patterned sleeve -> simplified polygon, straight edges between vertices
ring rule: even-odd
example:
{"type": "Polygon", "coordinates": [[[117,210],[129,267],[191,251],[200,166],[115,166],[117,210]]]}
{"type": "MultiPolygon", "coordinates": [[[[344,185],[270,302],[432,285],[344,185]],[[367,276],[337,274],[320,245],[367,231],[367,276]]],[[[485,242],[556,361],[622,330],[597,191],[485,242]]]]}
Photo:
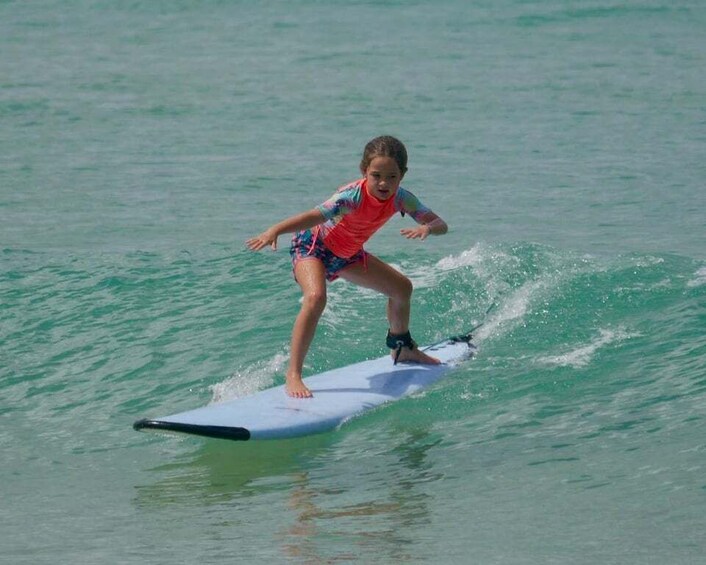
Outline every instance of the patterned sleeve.
{"type": "Polygon", "coordinates": [[[431,209],[427,207],[412,193],[400,187],[396,196],[398,200],[398,209],[402,215],[408,214],[418,223],[423,223],[422,217],[431,211],[431,209]]]}
{"type": "Polygon", "coordinates": [[[343,216],[356,209],[360,204],[361,193],[360,192],[360,186],[356,185],[349,185],[339,190],[335,193],[327,200],[315,208],[322,213],[326,220],[332,220],[335,218],[343,216]]]}

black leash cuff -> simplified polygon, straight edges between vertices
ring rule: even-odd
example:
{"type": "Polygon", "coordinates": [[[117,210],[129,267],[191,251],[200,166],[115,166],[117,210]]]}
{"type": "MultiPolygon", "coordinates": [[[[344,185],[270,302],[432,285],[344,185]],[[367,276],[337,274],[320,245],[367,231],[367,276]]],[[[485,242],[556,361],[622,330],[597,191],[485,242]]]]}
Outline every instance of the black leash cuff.
{"type": "Polygon", "coordinates": [[[408,331],[403,334],[392,334],[388,331],[386,339],[386,343],[389,348],[395,351],[394,358],[394,364],[396,365],[403,347],[407,347],[413,350],[418,346],[412,338],[410,332],[408,331]]]}

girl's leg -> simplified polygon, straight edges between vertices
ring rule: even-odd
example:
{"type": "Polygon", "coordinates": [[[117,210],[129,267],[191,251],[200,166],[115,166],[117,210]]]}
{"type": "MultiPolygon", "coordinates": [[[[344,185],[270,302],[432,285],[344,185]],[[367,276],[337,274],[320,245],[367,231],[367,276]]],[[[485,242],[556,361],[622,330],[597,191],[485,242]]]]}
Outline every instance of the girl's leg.
{"type": "MultiPolygon", "coordinates": [[[[409,331],[409,325],[411,305],[411,297],[413,289],[411,281],[405,276],[384,262],[372,255],[368,255],[367,264],[367,270],[361,262],[348,267],[339,273],[340,277],[358,285],[378,291],[388,297],[387,314],[391,334],[403,334],[409,331]]],[[[418,349],[410,349],[406,347],[400,352],[399,361],[433,364],[438,364],[439,360],[428,355],[418,349]]]]}
{"type": "Polygon", "coordinates": [[[294,324],[291,341],[291,350],[289,366],[286,376],[286,390],[291,397],[306,398],[313,396],[302,380],[303,363],[314,336],[317,325],[326,305],[326,282],[324,265],[320,260],[313,258],[297,261],[294,269],[295,277],[302,290],[303,296],[302,306],[294,324]]]}

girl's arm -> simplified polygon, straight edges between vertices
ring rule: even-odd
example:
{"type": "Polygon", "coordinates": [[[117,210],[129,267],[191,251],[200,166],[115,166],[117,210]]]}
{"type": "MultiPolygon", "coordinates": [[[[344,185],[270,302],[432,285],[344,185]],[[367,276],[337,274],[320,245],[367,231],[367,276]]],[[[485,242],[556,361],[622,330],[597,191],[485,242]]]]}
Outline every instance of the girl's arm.
{"type": "Polygon", "coordinates": [[[441,235],[447,233],[448,229],[447,223],[432,211],[428,211],[417,220],[420,225],[413,228],[404,228],[400,230],[400,233],[408,239],[419,239],[423,240],[430,235],[441,235]]]}
{"type": "Polygon", "coordinates": [[[291,233],[311,228],[326,221],[322,213],[317,208],[312,210],[290,217],[270,227],[266,231],[259,235],[246,241],[247,248],[257,252],[269,244],[273,250],[277,250],[277,238],[284,233],[291,233]]]}

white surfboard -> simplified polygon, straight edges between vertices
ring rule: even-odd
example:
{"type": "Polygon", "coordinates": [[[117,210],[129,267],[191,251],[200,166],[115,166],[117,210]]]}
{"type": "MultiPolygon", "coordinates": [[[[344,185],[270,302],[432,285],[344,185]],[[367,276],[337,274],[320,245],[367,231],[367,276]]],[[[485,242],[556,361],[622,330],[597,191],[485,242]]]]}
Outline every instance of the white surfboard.
{"type": "Polygon", "coordinates": [[[395,365],[389,355],[376,359],[361,362],[308,377],[304,381],[313,394],[313,398],[300,399],[288,397],[284,385],[264,390],[252,395],[160,418],[139,420],[132,426],[137,430],[159,430],[235,440],[284,439],[330,431],[356,416],[377,406],[405,397],[430,385],[444,376],[458,363],[472,356],[476,349],[469,334],[453,337],[422,349],[442,361],[441,365],[403,364],[395,365]]]}

